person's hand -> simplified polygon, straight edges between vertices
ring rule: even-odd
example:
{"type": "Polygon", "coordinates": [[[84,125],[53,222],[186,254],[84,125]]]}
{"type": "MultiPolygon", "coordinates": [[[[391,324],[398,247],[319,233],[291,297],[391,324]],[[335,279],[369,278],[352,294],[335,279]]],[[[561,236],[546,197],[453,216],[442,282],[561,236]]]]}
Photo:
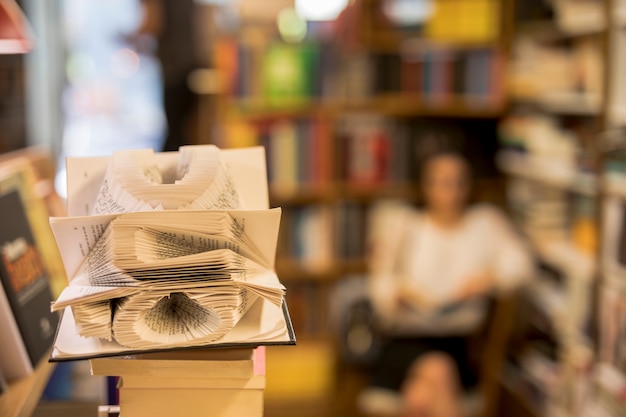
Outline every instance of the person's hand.
{"type": "Polygon", "coordinates": [[[415,287],[406,285],[400,285],[396,295],[396,304],[399,310],[429,310],[435,308],[437,305],[437,301],[429,294],[415,287]]]}
{"type": "Polygon", "coordinates": [[[457,292],[453,298],[453,301],[465,301],[474,298],[486,295],[495,287],[495,281],[493,275],[488,272],[474,275],[467,279],[457,292]]]}

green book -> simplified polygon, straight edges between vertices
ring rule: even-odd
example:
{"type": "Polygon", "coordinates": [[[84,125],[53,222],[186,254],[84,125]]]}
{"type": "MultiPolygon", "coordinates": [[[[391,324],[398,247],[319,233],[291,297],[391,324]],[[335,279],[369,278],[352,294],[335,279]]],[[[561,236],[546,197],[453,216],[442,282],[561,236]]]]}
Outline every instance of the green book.
{"type": "Polygon", "coordinates": [[[262,78],[262,86],[263,96],[270,105],[274,106],[285,107],[306,102],[315,94],[315,87],[318,74],[318,50],[316,46],[310,44],[294,45],[274,43],[269,47],[263,59],[262,78]]]}

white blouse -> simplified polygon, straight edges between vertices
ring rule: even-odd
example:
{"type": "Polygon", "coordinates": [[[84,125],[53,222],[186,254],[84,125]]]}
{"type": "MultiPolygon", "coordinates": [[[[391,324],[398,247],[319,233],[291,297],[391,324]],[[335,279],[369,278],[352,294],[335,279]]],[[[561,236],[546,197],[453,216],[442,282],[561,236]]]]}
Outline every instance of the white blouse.
{"type": "Polygon", "coordinates": [[[373,217],[371,243],[373,254],[370,264],[370,294],[376,311],[390,330],[398,334],[411,335],[448,335],[469,333],[474,330],[484,322],[487,308],[487,300],[482,298],[461,302],[454,302],[454,297],[468,280],[476,276],[487,274],[494,278],[494,291],[510,291],[532,276],[533,263],[529,252],[521,239],[514,231],[505,216],[495,207],[484,205],[477,205],[468,210],[458,226],[450,229],[441,228],[432,221],[425,212],[396,207],[393,212],[380,210],[378,219],[373,217]],[[430,308],[417,308],[406,311],[399,315],[395,306],[399,288],[414,287],[431,300],[430,308]]]}

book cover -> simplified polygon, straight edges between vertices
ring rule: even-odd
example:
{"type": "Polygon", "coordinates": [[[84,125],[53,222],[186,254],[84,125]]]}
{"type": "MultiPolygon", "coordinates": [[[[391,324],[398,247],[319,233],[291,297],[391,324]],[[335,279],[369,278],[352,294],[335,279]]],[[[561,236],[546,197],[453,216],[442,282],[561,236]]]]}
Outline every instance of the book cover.
{"type": "MultiPolygon", "coordinates": [[[[50,312],[50,304],[53,299],[50,288],[48,275],[43,258],[35,240],[34,233],[26,213],[27,209],[23,195],[28,187],[22,171],[12,169],[0,178],[0,212],[4,215],[0,216],[0,280],[9,306],[12,312],[31,365],[35,365],[44,355],[51,346],[58,321],[58,315],[50,312]]],[[[20,358],[5,358],[11,362],[20,358]]],[[[4,316],[3,320],[11,319],[4,316]]]]}

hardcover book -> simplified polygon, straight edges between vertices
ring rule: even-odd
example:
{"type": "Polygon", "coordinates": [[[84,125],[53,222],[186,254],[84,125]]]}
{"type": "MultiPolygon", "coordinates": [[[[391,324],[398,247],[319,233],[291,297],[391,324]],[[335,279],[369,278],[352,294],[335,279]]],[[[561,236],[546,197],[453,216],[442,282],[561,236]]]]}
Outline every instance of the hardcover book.
{"type": "Polygon", "coordinates": [[[2,314],[0,318],[0,341],[3,347],[0,357],[0,366],[9,380],[27,375],[51,347],[58,320],[57,314],[50,311],[50,304],[53,298],[50,289],[48,272],[40,249],[34,236],[35,232],[28,216],[29,190],[33,183],[29,181],[29,173],[27,164],[12,164],[6,169],[0,170],[0,246],[0,310],[2,314]]]}

